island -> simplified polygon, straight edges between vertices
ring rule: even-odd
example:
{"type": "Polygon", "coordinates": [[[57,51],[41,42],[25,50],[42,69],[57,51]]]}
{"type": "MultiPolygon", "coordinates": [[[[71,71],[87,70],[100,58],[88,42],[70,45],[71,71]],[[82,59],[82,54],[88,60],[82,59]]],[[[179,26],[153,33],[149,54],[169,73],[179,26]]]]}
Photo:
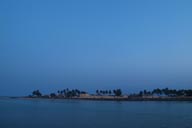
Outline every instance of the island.
{"type": "Polygon", "coordinates": [[[91,94],[85,91],[82,91],[78,89],[70,89],[66,88],[68,89],[58,90],[55,94],[54,92],[49,94],[43,94],[38,90],[34,90],[31,95],[24,97],[25,98],[33,98],[52,99],[70,99],[89,100],[101,100],[128,101],[192,101],[192,90],[190,89],[178,89],[180,90],[166,88],[160,89],[158,88],[151,91],[146,90],[140,91],[137,93],[128,94],[124,94],[121,89],[107,90],[96,90],[94,94],[91,94]]]}

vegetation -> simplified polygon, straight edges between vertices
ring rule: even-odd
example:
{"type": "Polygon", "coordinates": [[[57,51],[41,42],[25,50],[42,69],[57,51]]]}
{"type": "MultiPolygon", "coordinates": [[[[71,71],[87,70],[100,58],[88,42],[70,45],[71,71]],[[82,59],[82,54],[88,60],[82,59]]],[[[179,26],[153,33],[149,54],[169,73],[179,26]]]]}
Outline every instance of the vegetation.
{"type": "Polygon", "coordinates": [[[110,90],[96,90],[96,94],[99,95],[111,95],[112,93],[112,91],[110,90]]]}
{"type": "MultiPolygon", "coordinates": [[[[183,98],[191,97],[192,99],[192,90],[190,89],[180,89],[180,90],[165,88],[161,89],[157,88],[158,89],[154,89],[151,91],[145,90],[141,91],[138,93],[136,93],[128,95],[127,96],[131,97],[135,97],[146,98],[147,96],[152,97],[160,97],[174,97],[178,98],[185,97],[183,98]]],[[[32,95],[28,96],[34,98],[36,97],[45,98],[82,98],[80,97],[84,95],[82,94],[88,94],[87,92],[78,90],[79,89],[73,89],[71,90],[67,88],[68,89],[58,90],[57,93],[52,93],[49,95],[42,95],[42,93],[38,90],[33,91],[32,95]]],[[[92,96],[110,96],[121,97],[122,95],[122,90],[120,89],[116,89],[112,90],[96,90],[95,94],[89,95],[92,96]]]]}
{"type": "Polygon", "coordinates": [[[38,90],[36,90],[32,92],[32,95],[37,97],[41,97],[42,95],[40,91],[38,90]]]}
{"type": "Polygon", "coordinates": [[[158,89],[155,89],[151,91],[143,90],[145,91],[140,91],[138,95],[139,96],[153,95],[162,96],[175,97],[186,96],[184,97],[192,96],[192,91],[191,89],[185,90],[186,89],[181,89],[179,90],[166,88],[162,89],[156,88],[158,89]]]}
{"type": "Polygon", "coordinates": [[[63,90],[58,90],[57,93],[50,93],[50,95],[44,95],[42,96],[41,92],[38,90],[36,90],[32,92],[32,96],[30,94],[30,97],[38,97],[47,98],[45,97],[56,98],[60,98],[65,97],[66,98],[79,97],[81,93],[82,94],[86,94],[86,92],[85,91],[81,91],[77,89],[69,90],[68,88],[63,90]]]}
{"type": "Polygon", "coordinates": [[[110,90],[96,90],[96,94],[99,96],[107,96],[105,95],[112,96],[121,96],[122,94],[122,93],[121,89],[117,89],[112,91],[110,90]],[[112,92],[113,92],[113,93],[112,94],[112,92]]]}
{"type": "Polygon", "coordinates": [[[56,94],[55,93],[51,93],[50,96],[51,98],[55,98],[56,96],[56,94]]]}
{"type": "Polygon", "coordinates": [[[117,90],[113,90],[113,92],[115,95],[116,96],[121,96],[122,94],[122,93],[121,89],[115,89],[117,90]]]}

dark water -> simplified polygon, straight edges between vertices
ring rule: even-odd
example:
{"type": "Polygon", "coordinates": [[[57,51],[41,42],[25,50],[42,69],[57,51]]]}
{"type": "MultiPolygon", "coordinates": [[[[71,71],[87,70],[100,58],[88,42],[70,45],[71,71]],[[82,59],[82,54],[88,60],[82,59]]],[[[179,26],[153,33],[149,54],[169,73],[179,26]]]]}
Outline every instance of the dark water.
{"type": "Polygon", "coordinates": [[[192,128],[192,102],[124,102],[102,101],[89,101],[67,100],[36,100],[38,99],[30,100],[8,99],[0,99],[0,128],[78,128],[76,127],[85,128],[192,128]]]}

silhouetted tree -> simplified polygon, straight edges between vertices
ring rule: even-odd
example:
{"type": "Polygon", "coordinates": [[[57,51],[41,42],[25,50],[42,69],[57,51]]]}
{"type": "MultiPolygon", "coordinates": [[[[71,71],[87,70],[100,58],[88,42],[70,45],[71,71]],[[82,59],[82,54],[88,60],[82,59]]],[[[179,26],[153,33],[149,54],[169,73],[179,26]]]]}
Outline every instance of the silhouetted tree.
{"type": "Polygon", "coordinates": [[[106,89],[105,94],[108,94],[108,90],[107,91],[106,89]]]}
{"type": "Polygon", "coordinates": [[[113,90],[113,92],[116,96],[116,90],[113,90]]]}
{"type": "Polygon", "coordinates": [[[42,95],[40,91],[38,90],[36,90],[32,92],[33,96],[41,97],[42,95]]]}
{"type": "Polygon", "coordinates": [[[96,94],[99,95],[99,90],[96,90],[96,94]]]}
{"type": "Polygon", "coordinates": [[[56,94],[55,93],[51,93],[50,96],[51,98],[55,98],[56,96],[56,94]]]}
{"type": "Polygon", "coordinates": [[[58,90],[57,92],[59,96],[61,93],[62,92],[58,90]]]}
{"type": "Polygon", "coordinates": [[[110,96],[112,92],[110,91],[112,90],[109,90],[109,94],[110,96]]]}
{"type": "Polygon", "coordinates": [[[161,89],[157,88],[158,89],[154,89],[152,92],[152,94],[156,94],[161,95],[162,93],[161,89]]]}
{"type": "Polygon", "coordinates": [[[143,91],[140,91],[139,94],[139,96],[143,96],[143,91]]]}
{"type": "Polygon", "coordinates": [[[79,96],[80,94],[80,90],[76,89],[75,88],[76,96],[79,96]]]}
{"type": "Polygon", "coordinates": [[[145,95],[147,95],[147,90],[144,90],[143,93],[145,95]]]}
{"type": "Polygon", "coordinates": [[[116,97],[117,96],[121,96],[122,94],[122,93],[121,89],[116,89],[118,90],[113,90],[113,91],[116,97]]]}
{"type": "Polygon", "coordinates": [[[167,88],[163,89],[162,88],[162,92],[166,95],[169,95],[169,89],[167,88]]]}
{"type": "Polygon", "coordinates": [[[100,92],[101,96],[103,93],[103,91],[101,89],[100,92]]]}

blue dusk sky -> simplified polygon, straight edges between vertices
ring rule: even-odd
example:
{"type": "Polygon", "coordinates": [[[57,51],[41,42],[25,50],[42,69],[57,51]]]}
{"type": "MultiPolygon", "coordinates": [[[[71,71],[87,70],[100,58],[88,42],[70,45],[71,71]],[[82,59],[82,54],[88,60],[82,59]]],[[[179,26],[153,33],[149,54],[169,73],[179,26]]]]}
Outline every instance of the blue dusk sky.
{"type": "Polygon", "coordinates": [[[124,93],[138,91],[142,89],[165,88],[163,87],[176,88],[192,88],[192,0],[0,0],[0,96],[11,95],[28,95],[35,89],[40,89],[43,93],[54,92],[59,89],[68,88],[78,88],[87,91],[93,92],[97,89],[107,89],[122,88],[124,93]]]}

